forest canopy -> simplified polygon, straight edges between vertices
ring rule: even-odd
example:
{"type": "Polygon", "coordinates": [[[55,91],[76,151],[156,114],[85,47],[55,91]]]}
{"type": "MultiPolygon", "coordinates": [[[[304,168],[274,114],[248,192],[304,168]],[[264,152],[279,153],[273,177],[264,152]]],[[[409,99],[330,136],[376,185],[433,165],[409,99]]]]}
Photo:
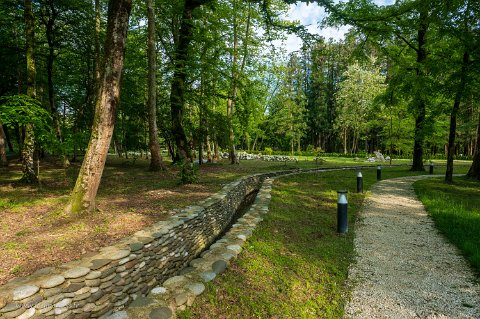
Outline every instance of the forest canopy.
{"type": "MultiPolygon", "coordinates": [[[[125,157],[140,153],[152,156],[151,171],[164,168],[164,157],[168,156],[177,164],[219,160],[222,152],[228,152],[231,163],[238,163],[236,151],[320,155],[324,153],[339,153],[361,157],[378,150],[392,157],[409,157],[413,159],[412,170],[423,170],[424,160],[436,158],[448,158],[447,179],[451,181],[454,158],[475,158],[470,175],[479,177],[479,107],[478,98],[479,24],[480,4],[476,1],[399,0],[390,5],[378,6],[374,1],[354,0],[337,3],[325,0],[315,1],[329,13],[327,19],[317,18],[325,26],[352,26],[343,40],[326,39],[309,33],[298,22],[285,19],[291,0],[188,0],[178,1],[156,0],[141,1],[27,0],[23,2],[5,0],[0,3],[0,98],[0,154],[21,155],[28,181],[36,182],[31,169],[34,156],[57,156],[64,164],[85,159],[93,152],[93,140],[99,143],[91,159],[101,174],[105,157],[109,152],[125,157]],[[293,31],[304,39],[302,49],[288,53],[274,44],[293,31]],[[19,112],[16,121],[11,118],[20,105],[5,102],[22,100],[32,106],[29,112],[19,112]]],[[[1,156],[2,165],[7,165],[7,156],[1,156]]]]}

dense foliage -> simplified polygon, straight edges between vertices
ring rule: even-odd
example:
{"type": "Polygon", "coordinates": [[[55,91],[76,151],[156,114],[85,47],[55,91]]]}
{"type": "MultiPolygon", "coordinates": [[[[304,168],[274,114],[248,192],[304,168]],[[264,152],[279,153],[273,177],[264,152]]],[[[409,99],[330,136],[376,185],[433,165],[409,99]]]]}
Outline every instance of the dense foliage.
{"type": "MultiPolygon", "coordinates": [[[[372,1],[354,0],[334,5],[327,1],[317,0],[331,15],[325,23],[352,25],[344,40],[335,41],[306,35],[305,29],[283,18],[291,1],[247,1],[233,0],[179,1],[155,0],[156,97],[158,132],[161,147],[168,152],[173,160],[194,159],[200,155],[209,160],[216,160],[221,150],[233,152],[237,148],[254,152],[282,152],[372,153],[375,149],[394,156],[412,156],[427,159],[446,155],[450,144],[451,154],[459,156],[473,156],[476,150],[479,107],[478,100],[478,62],[479,58],[478,31],[479,4],[474,0],[452,1],[410,0],[396,1],[394,5],[378,6],[372,1]],[[282,39],[287,31],[300,33],[305,39],[303,49],[287,54],[273,45],[272,40],[282,39]]],[[[94,115],[99,70],[102,64],[106,31],[107,1],[33,0],[37,100],[51,116],[50,129],[62,151],[53,154],[67,154],[73,161],[84,154],[89,141],[94,115]]],[[[134,1],[129,21],[120,97],[110,151],[128,158],[130,152],[148,154],[150,141],[148,115],[147,7],[145,1],[134,1]]],[[[1,42],[0,97],[26,93],[26,67],[24,6],[16,1],[8,0],[0,3],[0,38],[1,42]]],[[[20,118],[3,127],[10,151],[19,154],[22,141],[22,122],[20,118]]],[[[4,123],[14,110],[3,107],[0,117],[4,123]]],[[[38,143],[39,148],[54,149],[38,143]]]]}

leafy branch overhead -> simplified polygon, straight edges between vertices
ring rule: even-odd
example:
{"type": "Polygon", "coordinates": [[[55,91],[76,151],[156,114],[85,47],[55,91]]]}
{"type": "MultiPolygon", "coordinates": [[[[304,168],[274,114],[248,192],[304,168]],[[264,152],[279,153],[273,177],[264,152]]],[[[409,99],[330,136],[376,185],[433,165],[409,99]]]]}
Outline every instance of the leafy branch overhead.
{"type": "Polygon", "coordinates": [[[48,133],[51,129],[52,117],[50,113],[44,109],[39,101],[28,96],[23,94],[19,95],[7,96],[0,97],[0,122],[8,127],[13,129],[17,126],[21,127],[29,124],[33,124],[38,132],[48,133]]]}

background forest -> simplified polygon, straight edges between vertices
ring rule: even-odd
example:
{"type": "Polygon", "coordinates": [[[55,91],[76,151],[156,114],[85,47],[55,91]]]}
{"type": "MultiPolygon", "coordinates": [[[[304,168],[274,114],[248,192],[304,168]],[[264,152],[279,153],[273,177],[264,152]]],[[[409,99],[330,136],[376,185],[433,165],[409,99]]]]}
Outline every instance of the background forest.
{"type": "MultiPolygon", "coordinates": [[[[268,0],[254,1],[227,0],[143,1],[72,1],[58,0],[20,1],[5,0],[0,3],[0,98],[0,156],[3,164],[7,166],[8,156],[20,155],[24,163],[24,181],[36,181],[33,158],[59,157],[65,165],[83,158],[91,138],[103,141],[108,152],[125,157],[150,156],[152,171],[164,167],[161,150],[179,164],[201,158],[216,162],[226,150],[232,163],[237,163],[236,149],[253,153],[321,156],[325,153],[340,153],[361,157],[378,150],[391,156],[413,158],[412,170],[423,170],[424,159],[448,158],[447,180],[451,179],[453,158],[472,158],[479,150],[479,108],[478,97],[479,22],[480,4],[474,0],[453,1],[405,0],[386,6],[377,6],[373,2],[356,0],[336,4],[326,0],[315,1],[329,12],[329,18],[318,21],[326,25],[352,25],[344,40],[335,41],[308,34],[304,26],[284,18],[289,5],[295,1],[268,0]],[[274,45],[288,33],[297,33],[305,41],[302,49],[288,54],[274,45]],[[101,117],[103,93],[116,92],[117,81],[119,98],[109,110],[110,119],[101,117]],[[108,127],[112,131],[103,137],[101,131],[108,127]],[[124,38],[125,42],[117,45],[115,41],[124,38]]],[[[471,173],[479,177],[480,159],[476,158],[471,173]]],[[[96,150],[98,161],[90,166],[103,167],[101,152],[96,150]]],[[[105,101],[116,101],[111,95],[105,101]]]]}

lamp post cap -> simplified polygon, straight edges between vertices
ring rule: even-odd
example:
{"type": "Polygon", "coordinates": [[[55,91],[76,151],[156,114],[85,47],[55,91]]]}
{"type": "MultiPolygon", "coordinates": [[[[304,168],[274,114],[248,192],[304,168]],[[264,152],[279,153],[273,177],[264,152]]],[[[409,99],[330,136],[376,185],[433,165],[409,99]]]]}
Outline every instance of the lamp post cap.
{"type": "Polygon", "coordinates": [[[337,190],[337,193],[341,194],[346,193],[348,193],[348,190],[337,190]]]}

